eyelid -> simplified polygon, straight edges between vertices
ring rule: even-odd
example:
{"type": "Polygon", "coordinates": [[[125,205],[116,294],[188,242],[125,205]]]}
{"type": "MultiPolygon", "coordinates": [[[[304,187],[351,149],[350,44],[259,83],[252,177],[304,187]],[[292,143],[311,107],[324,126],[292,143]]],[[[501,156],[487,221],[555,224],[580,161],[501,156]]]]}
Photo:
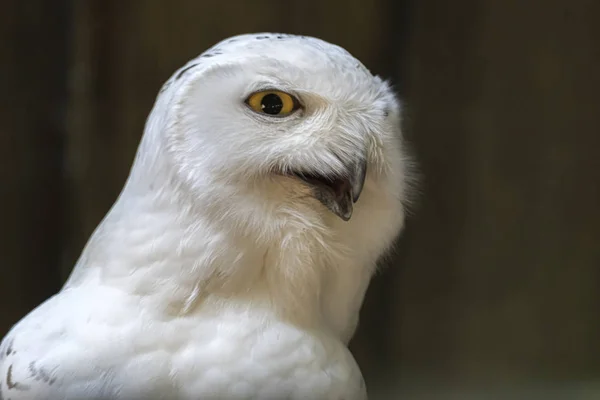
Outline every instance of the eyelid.
{"type": "Polygon", "coordinates": [[[259,92],[272,91],[282,92],[286,93],[300,101],[300,96],[297,90],[292,87],[294,86],[284,83],[286,82],[267,81],[263,81],[254,84],[245,91],[244,98],[245,99],[254,94],[259,92]]]}
{"type": "Polygon", "coordinates": [[[276,92],[281,92],[289,94],[291,96],[297,96],[297,93],[293,89],[286,87],[282,86],[266,85],[265,86],[261,86],[255,87],[251,90],[248,93],[246,97],[256,93],[263,92],[271,91],[276,92]]]}

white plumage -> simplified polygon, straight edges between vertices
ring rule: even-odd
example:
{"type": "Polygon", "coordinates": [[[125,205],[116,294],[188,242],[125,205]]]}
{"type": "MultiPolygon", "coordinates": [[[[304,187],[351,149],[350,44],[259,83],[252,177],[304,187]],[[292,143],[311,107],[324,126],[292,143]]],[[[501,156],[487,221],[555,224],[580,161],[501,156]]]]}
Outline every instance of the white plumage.
{"type": "Polygon", "coordinates": [[[360,370],[346,347],[355,330],[363,297],[379,258],[390,247],[403,225],[406,190],[406,163],[400,131],[399,103],[386,83],[371,73],[344,49],[315,38],[278,34],[240,35],[221,42],[177,71],[161,90],[151,113],[129,177],[119,198],[93,234],[63,289],[17,323],[5,337],[0,348],[0,399],[31,399],[299,399],[366,400],[366,391],[360,370]],[[277,114],[282,99],[295,100],[293,111],[277,114]],[[277,97],[262,97],[266,90],[277,97]]]}

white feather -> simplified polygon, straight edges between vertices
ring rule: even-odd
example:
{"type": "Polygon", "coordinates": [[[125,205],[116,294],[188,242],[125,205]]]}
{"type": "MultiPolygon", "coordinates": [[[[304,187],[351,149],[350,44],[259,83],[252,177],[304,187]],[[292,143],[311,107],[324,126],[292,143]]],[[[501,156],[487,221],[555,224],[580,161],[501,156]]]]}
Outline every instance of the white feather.
{"type": "Polygon", "coordinates": [[[386,83],[371,74],[345,50],[315,38],[273,34],[241,35],[222,42],[177,71],[162,89],[151,113],[129,177],[119,198],[90,239],[64,288],[17,323],[2,342],[0,364],[0,397],[14,399],[298,399],[365,400],[366,392],[359,368],[346,347],[355,330],[364,294],[379,259],[402,229],[407,186],[405,158],[400,130],[398,102],[386,83]],[[363,192],[350,221],[344,222],[313,198],[298,180],[272,174],[273,168],[341,173],[344,159],[355,157],[358,149],[367,149],[368,172],[363,192]],[[303,112],[288,118],[269,118],[251,112],[243,101],[253,91],[270,86],[297,95],[305,105],[303,112]]]}

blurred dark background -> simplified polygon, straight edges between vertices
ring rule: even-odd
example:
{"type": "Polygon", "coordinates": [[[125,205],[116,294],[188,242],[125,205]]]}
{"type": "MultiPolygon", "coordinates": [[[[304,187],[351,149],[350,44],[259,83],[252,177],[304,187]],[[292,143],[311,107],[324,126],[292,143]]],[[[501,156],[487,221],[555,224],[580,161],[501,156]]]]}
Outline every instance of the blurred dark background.
{"type": "Polygon", "coordinates": [[[92,231],[115,200],[127,176],[147,116],[160,86],[175,69],[224,37],[246,32],[279,31],[316,36],[343,46],[364,62],[372,71],[392,80],[406,107],[404,129],[419,162],[422,179],[419,198],[399,243],[397,256],[372,282],[363,310],[360,328],[351,345],[375,398],[445,399],[531,399],[546,389],[545,399],[600,399],[600,387],[600,20],[600,1],[434,0],[333,0],[292,2],[192,0],[146,1],[89,0],[1,1],[0,19],[0,312],[0,337],[23,315],[59,289],[92,231]]]}

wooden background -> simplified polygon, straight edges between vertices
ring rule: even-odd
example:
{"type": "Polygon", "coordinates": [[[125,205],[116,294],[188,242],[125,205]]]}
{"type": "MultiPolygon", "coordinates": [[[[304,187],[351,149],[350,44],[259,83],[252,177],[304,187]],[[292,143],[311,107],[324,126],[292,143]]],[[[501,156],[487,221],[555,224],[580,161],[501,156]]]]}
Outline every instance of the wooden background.
{"type": "Polygon", "coordinates": [[[59,289],[88,237],[113,202],[125,181],[147,115],[162,83],[176,68],[222,38],[244,32],[277,31],[314,35],[346,47],[375,72],[392,79],[406,106],[405,128],[423,173],[419,202],[399,243],[398,256],[374,281],[368,293],[360,328],[351,346],[374,394],[395,399],[399,389],[410,399],[449,399],[454,390],[526,387],[562,388],[562,383],[576,382],[565,399],[600,398],[590,387],[600,384],[600,27],[600,2],[593,0],[499,1],[335,0],[316,2],[153,0],[2,0],[0,16],[0,335],[29,310],[59,289]]]}

